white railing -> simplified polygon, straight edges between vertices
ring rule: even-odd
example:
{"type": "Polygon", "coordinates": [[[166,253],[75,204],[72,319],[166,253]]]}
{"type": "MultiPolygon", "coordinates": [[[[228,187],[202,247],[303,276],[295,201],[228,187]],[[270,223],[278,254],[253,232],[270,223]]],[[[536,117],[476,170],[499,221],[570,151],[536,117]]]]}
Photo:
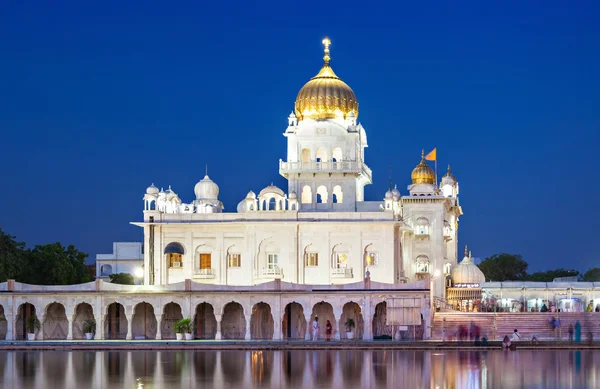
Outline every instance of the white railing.
{"type": "Polygon", "coordinates": [[[344,173],[354,173],[356,174],[361,173],[367,176],[371,179],[372,175],[371,169],[362,162],[352,161],[345,161],[335,162],[331,161],[323,162],[312,161],[306,162],[285,162],[280,159],[280,167],[279,165],[280,174],[301,173],[337,172],[344,173]]]}
{"type": "Polygon", "coordinates": [[[208,279],[215,278],[215,273],[214,269],[210,268],[212,269],[196,269],[194,272],[193,277],[195,278],[199,278],[208,279]]]}
{"type": "Polygon", "coordinates": [[[264,268],[261,273],[262,277],[269,278],[283,278],[283,269],[282,269],[278,267],[274,267],[276,268],[264,268]]]}
{"type": "Polygon", "coordinates": [[[331,277],[334,278],[353,278],[353,269],[351,268],[333,268],[335,269],[331,269],[331,277]]]}

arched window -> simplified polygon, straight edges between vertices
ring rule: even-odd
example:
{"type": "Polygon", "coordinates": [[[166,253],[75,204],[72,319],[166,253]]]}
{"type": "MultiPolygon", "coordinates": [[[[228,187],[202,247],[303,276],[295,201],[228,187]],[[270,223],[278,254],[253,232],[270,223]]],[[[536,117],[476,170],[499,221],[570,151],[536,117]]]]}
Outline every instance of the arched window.
{"type": "Polygon", "coordinates": [[[333,162],[341,162],[342,160],[342,152],[341,148],[337,147],[333,149],[332,154],[332,158],[333,162]]]}
{"type": "Polygon", "coordinates": [[[275,211],[277,207],[276,203],[277,205],[276,199],[273,197],[272,196],[269,200],[269,206],[268,210],[273,211],[274,209],[275,211]]]}
{"type": "Polygon", "coordinates": [[[317,267],[318,265],[318,261],[319,257],[318,253],[313,245],[306,246],[304,258],[305,256],[305,266],[308,267],[317,267]]]}
{"type": "Polygon", "coordinates": [[[371,244],[366,247],[365,252],[365,263],[366,267],[377,267],[379,263],[379,257],[377,247],[373,244],[371,244]]]}
{"type": "Polygon", "coordinates": [[[416,221],[416,235],[419,235],[424,236],[429,235],[429,226],[430,224],[428,219],[424,217],[418,217],[416,221]]]}
{"type": "Polygon", "coordinates": [[[294,211],[296,210],[296,205],[297,204],[293,203],[291,205],[291,210],[294,211]]]}
{"type": "Polygon", "coordinates": [[[342,189],[340,185],[336,185],[333,189],[333,203],[342,203],[343,201],[343,196],[342,189]]]}
{"type": "Polygon", "coordinates": [[[303,187],[301,196],[301,200],[303,204],[311,204],[312,202],[312,194],[311,187],[307,185],[303,187]]]}
{"type": "Polygon", "coordinates": [[[349,247],[345,245],[340,244],[334,247],[333,255],[332,268],[339,269],[350,268],[349,257],[350,252],[349,247]]]}
{"type": "Polygon", "coordinates": [[[202,270],[212,269],[212,250],[209,246],[205,245],[201,245],[196,249],[197,257],[197,261],[196,268],[202,270]]]}
{"type": "Polygon", "coordinates": [[[424,255],[418,255],[416,259],[416,273],[429,273],[430,271],[430,262],[428,257],[424,255]]]}
{"type": "Polygon", "coordinates": [[[328,195],[327,188],[324,186],[322,185],[317,188],[317,203],[327,203],[328,201],[328,195]]]}
{"type": "Polygon", "coordinates": [[[451,265],[450,263],[446,263],[444,266],[444,273],[445,275],[449,275],[451,271],[451,265]]]}
{"type": "Polygon", "coordinates": [[[228,268],[237,268],[241,267],[241,255],[237,250],[235,246],[233,246],[228,249],[227,256],[227,260],[228,268]]]}
{"type": "Polygon", "coordinates": [[[328,154],[326,149],[324,148],[318,148],[316,152],[316,158],[317,162],[327,162],[328,160],[328,154]]]}
{"type": "Polygon", "coordinates": [[[164,253],[166,257],[166,260],[170,268],[182,268],[182,260],[184,252],[184,248],[179,242],[173,242],[168,244],[165,248],[164,253]]]}
{"type": "Polygon", "coordinates": [[[311,155],[310,149],[306,148],[303,148],[301,152],[301,162],[304,164],[306,164],[310,163],[311,155]]]}
{"type": "Polygon", "coordinates": [[[113,273],[111,264],[101,265],[101,276],[105,277],[109,276],[113,273]]]}

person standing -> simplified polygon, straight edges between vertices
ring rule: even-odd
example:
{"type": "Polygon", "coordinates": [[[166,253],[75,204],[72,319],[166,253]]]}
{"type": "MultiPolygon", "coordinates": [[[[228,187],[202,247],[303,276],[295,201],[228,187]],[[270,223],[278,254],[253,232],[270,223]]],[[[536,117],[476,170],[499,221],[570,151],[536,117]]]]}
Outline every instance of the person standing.
{"type": "Polygon", "coordinates": [[[581,342],[581,324],[578,320],[575,325],[575,340],[577,343],[581,342]]]}
{"type": "Polygon", "coordinates": [[[312,323],[313,341],[319,340],[318,339],[319,335],[319,331],[320,327],[319,326],[318,318],[316,315],[312,323]]]}
{"type": "Polygon", "coordinates": [[[329,320],[327,320],[326,325],[326,341],[330,341],[331,339],[332,330],[332,326],[329,320]]]}
{"type": "Polygon", "coordinates": [[[569,324],[568,330],[569,342],[573,342],[573,337],[574,329],[572,324],[569,324]]]}

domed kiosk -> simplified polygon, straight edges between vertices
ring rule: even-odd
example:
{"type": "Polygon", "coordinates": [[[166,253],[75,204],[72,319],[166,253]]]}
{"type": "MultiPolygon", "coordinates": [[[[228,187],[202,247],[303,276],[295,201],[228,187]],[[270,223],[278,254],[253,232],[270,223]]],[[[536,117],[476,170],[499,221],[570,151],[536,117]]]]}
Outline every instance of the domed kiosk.
{"type": "Polygon", "coordinates": [[[451,271],[452,287],[447,289],[447,301],[451,304],[458,310],[468,312],[480,310],[482,297],[481,284],[485,282],[485,277],[482,271],[473,262],[471,254],[465,246],[465,255],[462,261],[451,271]]]}

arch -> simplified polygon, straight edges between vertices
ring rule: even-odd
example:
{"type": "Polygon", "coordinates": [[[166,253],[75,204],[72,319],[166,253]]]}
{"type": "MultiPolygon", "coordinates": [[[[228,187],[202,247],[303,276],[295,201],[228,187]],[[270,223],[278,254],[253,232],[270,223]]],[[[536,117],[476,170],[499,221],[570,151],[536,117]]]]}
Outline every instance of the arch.
{"type": "Polygon", "coordinates": [[[424,217],[418,217],[416,220],[415,230],[417,235],[428,235],[429,233],[430,223],[428,219],[424,217]]]}
{"type": "Polygon", "coordinates": [[[350,254],[351,250],[349,246],[344,244],[338,244],[333,247],[332,253],[332,268],[335,269],[350,268],[350,254]]]}
{"type": "Polygon", "coordinates": [[[161,339],[176,339],[176,335],[174,327],[175,322],[183,319],[182,310],[180,305],[174,302],[170,302],[164,306],[161,318],[160,329],[161,335],[161,339]]]}
{"type": "Polygon", "coordinates": [[[156,210],[156,199],[150,199],[148,202],[148,210],[156,210]]]}
{"type": "Polygon", "coordinates": [[[112,266],[109,264],[103,264],[100,269],[101,277],[107,277],[113,274],[112,266]]]}
{"type": "Polygon", "coordinates": [[[448,275],[451,273],[451,267],[452,267],[451,263],[445,263],[444,266],[444,270],[443,274],[448,275]]]}
{"type": "Polygon", "coordinates": [[[343,203],[343,194],[342,189],[340,185],[336,185],[333,189],[333,203],[343,203]]]}
{"type": "Polygon", "coordinates": [[[17,316],[14,329],[15,335],[15,340],[27,340],[27,329],[26,327],[28,318],[37,315],[35,306],[29,302],[25,302],[18,307],[17,312],[17,316]]]}
{"type": "Polygon", "coordinates": [[[272,340],[274,332],[274,322],[270,305],[264,302],[259,302],[253,306],[250,323],[251,340],[272,340]]]}
{"type": "Polygon", "coordinates": [[[316,247],[312,243],[307,245],[304,249],[304,263],[305,267],[315,267],[319,266],[319,257],[318,248],[316,247]]]}
{"type": "Polygon", "coordinates": [[[141,302],[135,306],[132,318],[132,339],[155,339],[157,331],[157,322],[154,311],[154,307],[150,304],[146,302],[141,302]]]}
{"type": "Polygon", "coordinates": [[[273,197],[271,197],[268,202],[268,210],[271,211],[277,210],[277,200],[273,197]]]}
{"type": "Polygon", "coordinates": [[[326,148],[321,147],[316,150],[316,161],[319,162],[328,162],[328,152],[326,148]]]}
{"type": "Polygon", "coordinates": [[[106,317],[104,327],[105,334],[104,338],[108,340],[117,339],[126,339],[127,333],[128,320],[125,314],[124,306],[118,302],[114,302],[107,306],[106,313],[106,317]]]}
{"type": "Polygon", "coordinates": [[[327,188],[323,185],[322,185],[317,188],[317,203],[327,203],[328,201],[328,193],[327,188]]]}
{"type": "Polygon", "coordinates": [[[384,300],[376,305],[375,310],[372,321],[373,334],[374,338],[389,337],[391,340],[392,336],[392,326],[386,325],[387,311],[387,304],[384,300]]]}
{"type": "Polygon", "coordinates": [[[306,185],[302,188],[301,199],[302,204],[311,204],[312,202],[312,191],[310,186],[306,185]]]}
{"type": "Polygon", "coordinates": [[[48,340],[67,340],[69,322],[66,316],[65,308],[63,304],[54,301],[46,306],[42,323],[43,339],[48,340]]]}
{"type": "Polygon", "coordinates": [[[85,334],[83,330],[84,323],[88,320],[94,320],[93,307],[88,303],[83,302],[76,305],[72,326],[72,333],[73,339],[81,340],[85,338],[85,334]]]}
{"type": "Polygon", "coordinates": [[[183,264],[183,255],[185,254],[185,250],[183,245],[177,242],[171,242],[165,246],[164,252],[165,258],[166,263],[168,264],[169,268],[181,268],[183,264]]]}
{"type": "Polygon", "coordinates": [[[361,311],[360,305],[352,301],[347,303],[343,307],[342,314],[340,318],[339,328],[340,336],[343,340],[347,338],[346,332],[346,328],[345,324],[348,319],[352,319],[356,325],[352,331],[354,332],[354,339],[362,339],[364,331],[364,322],[363,317],[361,311]]]}
{"type": "Polygon", "coordinates": [[[0,340],[5,340],[6,338],[8,327],[8,322],[6,319],[4,312],[4,308],[1,304],[0,307],[0,340]]]}
{"type": "Polygon", "coordinates": [[[240,268],[242,264],[241,261],[241,253],[237,246],[235,245],[231,245],[227,250],[227,267],[230,268],[240,268]]]}
{"type": "Polygon", "coordinates": [[[215,315],[213,306],[208,303],[204,302],[196,306],[194,321],[195,325],[195,339],[215,339],[216,334],[217,330],[217,323],[215,315]]]}
{"type": "Polygon", "coordinates": [[[295,211],[296,209],[296,205],[297,204],[293,203],[292,202],[290,210],[295,211]]]}
{"type": "Polygon", "coordinates": [[[429,273],[430,271],[430,262],[428,256],[424,255],[418,255],[416,259],[416,273],[429,273]]]}
{"type": "Polygon", "coordinates": [[[310,163],[311,157],[311,152],[309,148],[303,148],[301,151],[301,160],[302,164],[306,164],[310,163]]]}
{"type": "Polygon", "coordinates": [[[342,160],[342,149],[339,147],[337,147],[332,150],[332,161],[335,162],[341,162],[342,160]]]}
{"type": "Polygon", "coordinates": [[[230,340],[235,339],[245,339],[246,324],[243,307],[238,302],[231,302],[226,304],[224,308],[221,323],[222,338],[230,340]]]}
{"type": "Polygon", "coordinates": [[[317,316],[318,317],[319,327],[319,334],[318,339],[325,339],[326,332],[326,324],[328,319],[332,326],[333,334],[332,332],[332,337],[334,337],[337,326],[334,313],[333,308],[331,304],[327,302],[321,301],[313,306],[311,317],[311,322],[307,324],[311,332],[310,336],[313,341],[314,339],[314,335],[312,329],[312,324],[317,316]]]}
{"type": "Polygon", "coordinates": [[[379,264],[379,252],[378,247],[374,244],[370,244],[365,247],[364,256],[364,260],[365,268],[372,267],[377,267],[379,264]]]}
{"type": "Polygon", "coordinates": [[[307,326],[302,305],[296,302],[288,303],[285,308],[282,323],[283,339],[299,339],[304,340],[306,334],[307,326]]]}

